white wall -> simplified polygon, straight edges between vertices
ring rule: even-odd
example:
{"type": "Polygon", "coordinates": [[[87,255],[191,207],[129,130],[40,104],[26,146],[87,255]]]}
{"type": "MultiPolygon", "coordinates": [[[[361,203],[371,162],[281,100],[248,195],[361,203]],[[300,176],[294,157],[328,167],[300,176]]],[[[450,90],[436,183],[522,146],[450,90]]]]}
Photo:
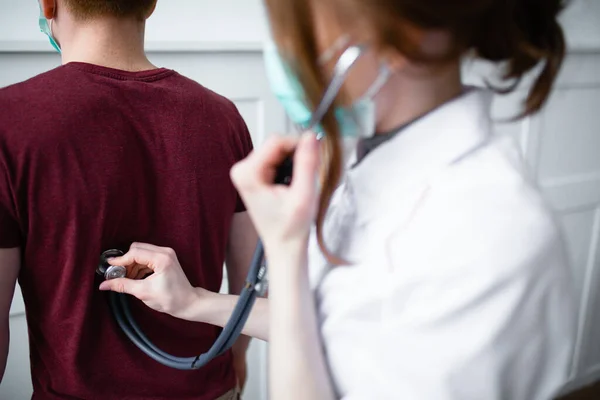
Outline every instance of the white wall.
{"type": "MultiPolygon", "coordinates": [[[[260,49],[268,30],[261,0],[159,0],[156,11],[148,23],[147,42],[149,50],[181,50],[185,51],[201,49],[227,50],[232,49],[260,49]]],[[[38,4],[36,0],[0,0],[1,9],[0,18],[0,50],[37,51],[47,49],[47,42],[39,32],[38,23],[38,4]]]]}
{"type": "MultiPolygon", "coordinates": [[[[538,116],[519,123],[499,125],[499,132],[516,136],[523,145],[523,151],[565,227],[568,237],[573,264],[573,273],[581,295],[580,334],[573,370],[573,387],[600,376],[600,348],[595,344],[600,330],[600,270],[600,169],[598,153],[600,149],[600,122],[598,110],[600,99],[600,0],[573,0],[573,4],[563,18],[571,51],[556,91],[546,111],[538,116]]],[[[286,123],[282,110],[269,93],[261,63],[261,44],[268,31],[260,0],[159,0],[158,7],[148,26],[148,50],[154,63],[176,69],[235,101],[247,122],[258,145],[268,133],[284,131],[286,123]]],[[[59,59],[37,27],[38,8],[36,0],[0,0],[0,87],[21,80],[58,65],[59,59]]],[[[0,399],[21,400],[30,395],[25,321],[20,298],[17,294],[11,315],[12,343],[7,374],[0,388],[0,399]]],[[[250,381],[246,398],[252,400],[266,399],[264,344],[255,342],[250,359],[250,381]]],[[[496,108],[500,115],[514,108],[521,93],[497,100],[496,108]]],[[[481,68],[467,69],[468,80],[477,82],[483,73],[481,68]]]]}
{"type": "MultiPolygon", "coordinates": [[[[163,50],[176,48],[183,51],[202,47],[212,49],[260,49],[261,42],[269,33],[261,0],[158,0],[157,10],[148,23],[148,50],[163,50]]],[[[48,49],[43,36],[39,33],[37,17],[38,11],[37,0],[0,0],[0,50],[36,51],[48,49]]],[[[571,0],[572,4],[563,17],[567,30],[568,41],[571,48],[586,49],[600,49],[600,25],[596,16],[600,15],[600,0],[571,0]]]]}
{"type": "Polygon", "coordinates": [[[572,49],[587,50],[596,52],[600,47],[600,1],[596,0],[571,0],[571,4],[564,14],[562,19],[567,31],[567,36],[569,45],[572,49]]]}

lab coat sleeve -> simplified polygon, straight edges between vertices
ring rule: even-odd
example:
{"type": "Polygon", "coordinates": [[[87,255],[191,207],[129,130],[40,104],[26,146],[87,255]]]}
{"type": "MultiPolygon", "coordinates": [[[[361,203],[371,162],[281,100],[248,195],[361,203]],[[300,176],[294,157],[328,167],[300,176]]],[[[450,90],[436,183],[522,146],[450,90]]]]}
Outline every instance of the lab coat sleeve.
{"type": "MultiPolygon", "coordinates": [[[[387,398],[429,400],[545,400],[551,398],[567,378],[574,333],[574,303],[562,243],[552,220],[535,192],[524,183],[509,180],[492,183],[454,181],[446,186],[434,187],[408,228],[398,229],[387,244],[391,275],[382,283],[388,298],[382,309],[382,328],[386,339],[380,349],[380,370],[375,372],[378,387],[369,398],[387,398]]],[[[350,392],[345,400],[359,399],[350,392]]]]}

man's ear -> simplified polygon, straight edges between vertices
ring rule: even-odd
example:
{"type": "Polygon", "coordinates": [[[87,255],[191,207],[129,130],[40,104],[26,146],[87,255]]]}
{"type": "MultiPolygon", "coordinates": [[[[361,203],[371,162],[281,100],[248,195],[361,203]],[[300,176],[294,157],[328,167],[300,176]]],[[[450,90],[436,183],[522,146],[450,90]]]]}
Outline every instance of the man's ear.
{"type": "Polygon", "coordinates": [[[156,8],[158,0],[155,0],[151,8],[149,10],[146,16],[146,19],[150,18],[153,14],[156,8]]]}
{"type": "Polygon", "coordinates": [[[40,4],[41,5],[43,14],[46,19],[52,19],[55,17],[56,13],[56,0],[39,0],[40,4]]]}

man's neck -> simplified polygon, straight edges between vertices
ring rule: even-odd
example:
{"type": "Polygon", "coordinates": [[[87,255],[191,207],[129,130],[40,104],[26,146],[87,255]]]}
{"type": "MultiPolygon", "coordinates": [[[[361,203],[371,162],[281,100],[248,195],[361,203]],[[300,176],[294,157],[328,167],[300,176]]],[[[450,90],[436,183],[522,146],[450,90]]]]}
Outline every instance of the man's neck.
{"type": "Polygon", "coordinates": [[[70,62],[82,62],[127,71],[135,72],[153,69],[157,68],[147,59],[144,48],[145,23],[132,20],[127,20],[111,18],[105,18],[71,24],[61,36],[66,39],[61,40],[62,54],[62,63],[66,64],[70,62]]]}

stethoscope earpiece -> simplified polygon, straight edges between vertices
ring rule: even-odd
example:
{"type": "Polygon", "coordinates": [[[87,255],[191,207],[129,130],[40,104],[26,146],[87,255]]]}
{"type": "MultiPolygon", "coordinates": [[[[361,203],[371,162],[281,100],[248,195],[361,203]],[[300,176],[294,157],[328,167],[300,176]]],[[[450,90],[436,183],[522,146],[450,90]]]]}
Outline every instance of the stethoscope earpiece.
{"type": "Polygon", "coordinates": [[[122,256],[125,254],[120,250],[116,249],[112,249],[106,251],[101,254],[100,260],[97,268],[95,272],[106,280],[109,280],[126,277],[127,272],[125,267],[121,266],[113,266],[109,264],[108,259],[122,256]]]}

